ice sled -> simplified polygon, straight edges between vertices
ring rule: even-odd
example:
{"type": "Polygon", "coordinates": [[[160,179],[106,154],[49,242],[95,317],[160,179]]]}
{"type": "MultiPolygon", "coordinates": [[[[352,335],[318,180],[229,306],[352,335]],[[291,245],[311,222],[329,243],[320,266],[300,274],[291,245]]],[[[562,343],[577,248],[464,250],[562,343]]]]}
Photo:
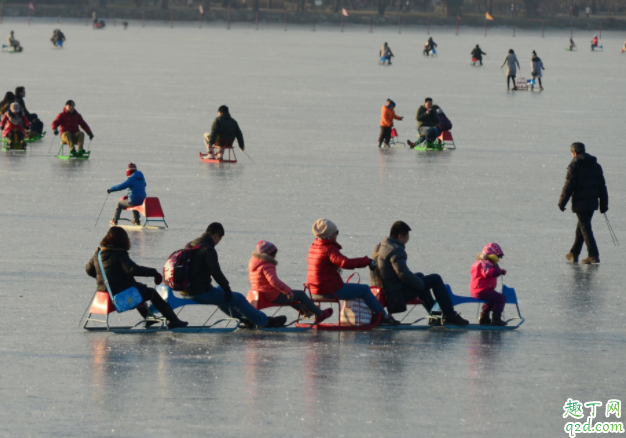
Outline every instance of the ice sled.
{"type": "Polygon", "coordinates": [[[85,150],[83,155],[70,155],[68,150],[68,155],[64,155],[64,148],[65,144],[61,144],[61,146],[57,155],[57,158],[63,160],[88,160],[90,155],[91,151],[85,150]]]}
{"type": "Polygon", "coordinates": [[[452,135],[450,131],[443,131],[437,139],[439,144],[448,149],[456,149],[456,146],[452,135]],[[452,142],[450,147],[444,142],[448,141],[452,142]]]}
{"type": "MultiPolygon", "coordinates": [[[[472,58],[472,66],[476,66],[476,63],[479,63],[480,61],[480,59],[473,57],[472,58]]],[[[477,65],[479,66],[482,66],[482,64],[477,65]]]]}
{"type": "MultiPolygon", "coordinates": [[[[134,229],[145,228],[161,229],[168,228],[168,226],[164,218],[164,214],[158,197],[146,197],[142,205],[132,207],[128,207],[123,210],[128,211],[135,210],[145,217],[145,223],[143,225],[121,225],[122,227],[134,229]],[[158,226],[148,225],[152,222],[162,223],[165,226],[158,226]]],[[[119,221],[126,221],[130,222],[130,219],[120,218],[119,221]]],[[[126,197],[122,197],[119,201],[126,199],[126,197]]]]}
{"type": "Polygon", "coordinates": [[[389,146],[406,146],[406,144],[400,141],[398,137],[398,133],[395,127],[392,128],[390,143],[389,141],[389,146]]]}
{"type": "Polygon", "coordinates": [[[411,148],[418,151],[442,151],[446,148],[444,143],[434,142],[426,142],[424,137],[420,137],[415,145],[411,148]]]}
{"type": "Polygon", "coordinates": [[[18,131],[15,129],[9,133],[9,137],[2,137],[2,151],[9,151],[24,152],[26,149],[26,138],[23,147],[18,136],[18,131]]]}
{"type": "Polygon", "coordinates": [[[221,147],[222,151],[222,156],[218,159],[208,153],[206,154],[199,153],[200,160],[204,162],[211,163],[236,163],[237,159],[234,150],[232,146],[226,147],[221,147]]]}
{"type": "Polygon", "coordinates": [[[280,309],[286,306],[295,308],[298,312],[298,315],[296,319],[282,327],[270,328],[259,328],[260,331],[285,332],[298,332],[307,331],[311,329],[313,325],[309,324],[301,326],[296,325],[300,320],[313,319],[304,315],[298,307],[301,303],[297,302],[286,304],[278,304],[265,300],[262,294],[255,290],[249,290],[246,298],[255,309],[260,310],[268,308],[277,308],[270,316],[272,317],[276,315],[280,309]]]}
{"type": "MultiPolygon", "coordinates": [[[[408,310],[401,320],[399,325],[391,326],[393,325],[379,325],[376,329],[387,330],[427,330],[431,328],[429,325],[419,324],[418,323],[427,319],[429,317],[423,317],[411,322],[406,323],[404,322],[413,310],[418,306],[424,304],[419,298],[415,298],[408,302],[407,307],[408,310]],[[412,306],[409,310],[409,306],[412,306]]],[[[370,288],[375,297],[376,297],[383,307],[387,307],[386,297],[383,289],[372,285],[370,288]]]]}
{"type": "Polygon", "coordinates": [[[573,52],[577,51],[577,47],[573,47],[573,48],[566,47],[565,50],[565,51],[569,51],[573,52]]]}
{"type": "Polygon", "coordinates": [[[528,80],[525,78],[521,77],[517,79],[516,89],[519,91],[528,91],[528,80]]]}
{"type": "Polygon", "coordinates": [[[597,51],[602,52],[603,50],[603,46],[601,45],[597,45],[599,46],[592,47],[591,50],[593,52],[597,51]]]}
{"type": "Polygon", "coordinates": [[[90,331],[106,331],[116,333],[150,333],[159,331],[165,327],[165,319],[156,317],[143,302],[139,307],[143,306],[147,310],[148,316],[132,326],[111,326],[109,323],[109,315],[117,311],[108,292],[96,291],[88,307],[79,323],[84,320],[83,329],[90,331]],[[97,323],[104,324],[104,326],[98,326],[88,325],[91,323],[97,323]],[[156,324],[148,329],[147,327],[148,322],[156,324]],[[86,319],[83,317],[88,313],[86,319]]]}
{"type": "Polygon", "coordinates": [[[29,137],[25,138],[25,142],[27,143],[30,143],[38,141],[44,138],[45,137],[47,132],[45,131],[41,133],[37,133],[29,137]]]}

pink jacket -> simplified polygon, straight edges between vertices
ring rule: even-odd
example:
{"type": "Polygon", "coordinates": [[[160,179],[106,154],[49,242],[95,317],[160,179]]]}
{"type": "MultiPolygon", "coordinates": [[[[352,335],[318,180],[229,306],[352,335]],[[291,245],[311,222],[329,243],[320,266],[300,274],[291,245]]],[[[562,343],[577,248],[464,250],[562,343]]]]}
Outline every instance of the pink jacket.
{"type": "Polygon", "coordinates": [[[10,132],[16,129],[25,135],[25,131],[24,127],[29,127],[30,124],[26,116],[22,116],[21,123],[17,124],[12,123],[8,116],[8,111],[6,111],[0,122],[0,125],[3,129],[2,136],[7,138],[10,134],[10,132]]]}
{"type": "Polygon", "coordinates": [[[474,263],[471,268],[470,294],[473,296],[485,290],[495,289],[497,285],[497,279],[502,273],[500,268],[490,260],[479,260],[474,263]]]}
{"type": "Polygon", "coordinates": [[[252,257],[249,262],[249,279],[251,286],[251,290],[255,290],[261,294],[265,300],[272,302],[278,297],[280,293],[287,294],[292,294],[292,289],[278,278],[276,271],[277,261],[272,257],[266,254],[260,253],[256,251],[252,253],[252,257]]]}

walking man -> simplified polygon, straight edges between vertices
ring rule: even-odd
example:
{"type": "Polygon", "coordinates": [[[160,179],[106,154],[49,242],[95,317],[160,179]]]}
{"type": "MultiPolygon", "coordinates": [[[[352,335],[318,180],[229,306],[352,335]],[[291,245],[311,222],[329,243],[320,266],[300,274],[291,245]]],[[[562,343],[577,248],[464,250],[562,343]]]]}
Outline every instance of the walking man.
{"type": "Polygon", "coordinates": [[[567,204],[571,196],[572,202],[572,212],[576,214],[578,218],[575,241],[570,251],[565,257],[576,264],[584,242],[588,252],[588,257],[582,260],[582,264],[596,264],[600,262],[599,253],[592,229],[591,221],[594,213],[599,207],[601,215],[608,211],[608,193],[602,168],[597,162],[596,157],[586,154],[584,143],[576,142],[571,145],[571,152],[573,159],[568,167],[564,186],[558,204],[561,211],[565,211],[567,204]]]}

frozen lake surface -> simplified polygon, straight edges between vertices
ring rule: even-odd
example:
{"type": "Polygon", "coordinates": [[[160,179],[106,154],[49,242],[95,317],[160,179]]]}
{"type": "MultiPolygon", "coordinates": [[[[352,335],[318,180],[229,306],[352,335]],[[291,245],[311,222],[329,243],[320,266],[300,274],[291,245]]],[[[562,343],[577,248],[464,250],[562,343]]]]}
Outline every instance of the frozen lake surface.
{"type": "MultiPolygon", "coordinates": [[[[20,55],[1,53],[0,92],[26,86],[28,108],[43,119],[49,136],[22,156],[0,155],[2,326],[0,333],[0,436],[30,436],[409,437],[564,437],[563,405],[569,397],[579,401],[626,399],[624,369],[626,263],[622,246],[614,248],[602,217],[593,220],[603,263],[597,266],[572,266],[563,260],[574,238],[575,215],[556,208],[573,141],[583,141],[603,166],[609,189],[610,217],[618,237],[626,244],[624,97],[626,56],[619,54],[624,34],[603,32],[604,53],[590,53],[586,42],[593,36],[577,32],[578,53],[565,52],[569,32],[534,31],[492,30],[485,39],[482,30],[430,28],[439,49],[438,59],[425,58],[419,53],[427,36],[424,28],[385,29],[349,28],[342,35],[337,28],[271,28],[237,24],[228,32],[220,22],[198,31],[191,26],[137,25],[95,31],[79,23],[63,23],[67,48],[55,51],[48,41],[56,24],[5,20],[2,35],[13,29],[26,50],[20,55]],[[248,292],[247,263],[258,239],[270,240],[279,247],[279,276],[294,288],[306,280],[306,258],[313,221],[326,216],[337,223],[346,256],[367,255],[398,218],[414,228],[407,248],[411,268],[427,273],[439,273],[457,294],[468,294],[469,270],[477,252],[489,241],[498,241],[506,253],[507,284],[517,290],[526,323],[516,332],[311,333],[295,334],[234,333],[223,335],[123,335],[87,333],[76,326],[95,289],[83,268],[107,230],[116,198],[110,195],[99,225],[93,226],[109,186],[124,180],[126,164],[132,161],[146,174],[149,196],[160,197],[170,229],[132,233],[131,257],[140,264],[161,268],[169,254],[202,233],[210,221],[222,221],[227,233],[218,250],[222,266],[235,291],[248,292]],[[381,105],[391,97],[404,121],[395,123],[403,141],[415,136],[415,111],[427,95],[433,97],[453,122],[457,150],[425,154],[402,148],[381,151],[376,147],[381,105]],[[51,139],[49,124],[70,98],[96,133],[89,162],[62,162],[47,154],[51,139]],[[221,104],[228,104],[243,130],[250,159],[240,153],[237,165],[211,166],[197,160],[203,138],[221,104]],[[501,63],[509,48],[514,48],[522,65],[520,76],[530,76],[530,53],[535,49],[546,65],[543,93],[507,93],[501,63]],[[377,50],[387,40],[396,56],[392,68],[377,65],[377,50]],[[488,54],[483,68],[470,67],[470,52],[477,42],[488,54]]],[[[192,323],[202,323],[210,309],[183,312],[192,323]]],[[[475,307],[458,309],[474,321],[475,307]]]]}

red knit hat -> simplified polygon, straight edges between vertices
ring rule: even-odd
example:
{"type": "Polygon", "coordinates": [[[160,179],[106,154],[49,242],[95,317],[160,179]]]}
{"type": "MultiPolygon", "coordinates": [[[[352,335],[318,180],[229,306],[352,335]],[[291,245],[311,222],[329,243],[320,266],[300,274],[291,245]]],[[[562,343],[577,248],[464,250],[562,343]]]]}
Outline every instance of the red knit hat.
{"type": "Polygon", "coordinates": [[[257,244],[256,248],[259,253],[267,254],[269,255],[273,253],[277,250],[276,246],[272,243],[267,241],[262,240],[257,243],[257,244]]]}
{"type": "Polygon", "coordinates": [[[133,163],[129,163],[126,170],[126,175],[129,176],[133,174],[133,173],[137,171],[137,166],[133,163]]]}

